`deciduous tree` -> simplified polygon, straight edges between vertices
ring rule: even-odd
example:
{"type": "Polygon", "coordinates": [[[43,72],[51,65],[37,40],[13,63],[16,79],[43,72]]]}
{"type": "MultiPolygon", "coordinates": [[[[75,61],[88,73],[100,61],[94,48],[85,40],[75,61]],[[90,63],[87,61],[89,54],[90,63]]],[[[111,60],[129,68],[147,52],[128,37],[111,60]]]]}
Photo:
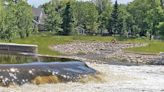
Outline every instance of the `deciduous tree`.
{"type": "Polygon", "coordinates": [[[53,32],[59,34],[62,32],[61,26],[62,22],[62,19],[60,14],[57,9],[58,7],[58,5],[54,2],[52,2],[48,4],[46,10],[46,14],[47,16],[45,20],[45,26],[47,31],[53,32]]]}

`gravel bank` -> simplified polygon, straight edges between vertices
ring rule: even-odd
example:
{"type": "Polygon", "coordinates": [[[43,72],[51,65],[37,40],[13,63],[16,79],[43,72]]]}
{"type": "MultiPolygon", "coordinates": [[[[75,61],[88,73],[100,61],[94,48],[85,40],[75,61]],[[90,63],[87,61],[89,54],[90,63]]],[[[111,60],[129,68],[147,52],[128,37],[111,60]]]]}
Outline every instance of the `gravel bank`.
{"type": "Polygon", "coordinates": [[[67,55],[71,56],[75,56],[81,58],[81,57],[84,58],[92,60],[98,60],[108,62],[108,60],[111,60],[111,58],[116,58],[120,60],[121,61],[123,61],[127,63],[144,64],[152,64],[163,65],[164,63],[164,57],[160,56],[161,55],[149,54],[141,54],[125,52],[123,49],[135,47],[139,47],[149,45],[147,44],[143,44],[125,43],[118,43],[100,42],[75,42],[73,43],[61,45],[57,45],[53,46],[53,48],[54,50],[64,54],[67,55]]]}
{"type": "Polygon", "coordinates": [[[53,49],[56,51],[58,51],[64,54],[68,55],[72,55],[84,53],[84,54],[95,53],[103,54],[103,50],[104,52],[106,51],[110,52],[109,51],[112,53],[118,51],[122,49],[136,47],[146,46],[148,44],[134,44],[130,43],[124,44],[117,43],[103,42],[77,42],[79,41],[71,43],[70,44],[58,45],[53,46],[53,49]]]}
{"type": "Polygon", "coordinates": [[[22,86],[15,86],[7,88],[3,87],[0,87],[0,92],[164,92],[164,67],[159,65],[160,66],[152,65],[129,66],[123,65],[110,65],[109,61],[111,57],[123,59],[127,59],[124,61],[128,62],[139,63],[139,59],[142,64],[144,63],[157,62],[157,63],[162,62],[164,61],[162,57],[163,56],[155,55],[143,55],[132,53],[127,53],[122,50],[123,48],[138,47],[147,45],[145,44],[121,44],[103,43],[99,43],[95,42],[91,43],[86,43],[76,42],[71,44],[63,45],[58,45],[53,47],[53,49],[63,53],[67,53],[67,57],[71,57],[83,60],[84,61],[99,61],[95,63],[93,62],[87,62],[88,65],[102,73],[100,77],[102,78],[103,82],[97,81],[90,81],[86,83],[80,83],[76,82],[72,83],[73,82],[66,83],[50,84],[38,85],[26,84],[22,86]],[[105,61],[107,63],[102,63],[105,61]]]}

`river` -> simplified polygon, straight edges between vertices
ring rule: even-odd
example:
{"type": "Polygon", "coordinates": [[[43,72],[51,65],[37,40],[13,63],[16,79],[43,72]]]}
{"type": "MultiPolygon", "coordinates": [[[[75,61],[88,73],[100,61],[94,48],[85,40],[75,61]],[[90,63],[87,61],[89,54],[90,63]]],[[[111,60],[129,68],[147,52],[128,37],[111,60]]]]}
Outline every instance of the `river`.
{"type": "Polygon", "coordinates": [[[164,67],[162,66],[147,65],[135,66],[115,65],[103,64],[91,63],[87,63],[87,64],[102,73],[101,74],[99,77],[101,77],[102,80],[101,81],[97,80],[91,80],[85,83],[75,82],[52,84],[36,85],[30,84],[26,84],[22,86],[12,86],[7,88],[5,87],[0,87],[0,92],[164,92],[164,67]]]}

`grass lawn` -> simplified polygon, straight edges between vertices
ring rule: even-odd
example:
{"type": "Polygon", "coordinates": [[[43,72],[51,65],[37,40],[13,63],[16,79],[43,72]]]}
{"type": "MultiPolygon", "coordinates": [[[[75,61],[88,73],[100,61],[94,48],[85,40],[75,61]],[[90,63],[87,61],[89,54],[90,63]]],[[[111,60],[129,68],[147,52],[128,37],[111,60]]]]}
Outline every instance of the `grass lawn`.
{"type": "Polygon", "coordinates": [[[22,39],[16,39],[12,41],[13,43],[26,44],[31,44],[38,45],[38,48],[39,54],[54,55],[60,55],[60,53],[56,52],[51,50],[50,47],[51,45],[60,44],[68,43],[72,41],[72,38],[71,37],[61,36],[33,36],[28,38],[22,39]]]}
{"type": "MultiPolygon", "coordinates": [[[[53,55],[60,55],[60,53],[55,51],[52,51],[50,48],[50,46],[57,44],[63,44],[68,43],[79,40],[82,41],[97,41],[110,42],[113,37],[108,37],[92,36],[46,36],[34,35],[36,36],[32,36],[28,38],[22,39],[16,39],[12,41],[12,43],[27,44],[31,44],[38,45],[38,49],[40,54],[53,55]]],[[[5,41],[0,41],[3,42],[5,41]]]]}
{"type": "MultiPolygon", "coordinates": [[[[38,45],[38,49],[40,54],[55,55],[60,55],[60,53],[53,51],[50,49],[50,46],[57,44],[63,44],[68,43],[79,40],[82,41],[95,41],[106,42],[110,42],[113,38],[114,40],[114,37],[108,36],[103,37],[99,36],[55,36],[39,35],[34,35],[36,36],[32,36],[28,38],[22,39],[16,39],[12,41],[12,43],[27,44],[33,44],[38,45]]],[[[164,52],[164,42],[160,41],[149,41],[149,40],[144,38],[136,39],[129,39],[119,38],[115,38],[121,42],[132,43],[149,43],[149,45],[145,47],[133,48],[126,49],[129,51],[140,53],[155,53],[164,52]]]]}
{"type": "Polygon", "coordinates": [[[145,38],[137,38],[131,39],[133,38],[128,39],[118,38],[117,39],[124,43],[147,43],[150,45],[143,47],[129,48],[125,50],[128,51],[136,53],[151,54],[159,54],[160,52],[164,52],[164,41],[154,40],[150,41],[149,39],[145,38]]]}
{"type": "Polygon", "coordinates": [[[155,54],[159,54],[160,52],[164,52],[164,42],[162,41],[148,41],[144,43],[149,43],[149,45],[144,47],[139,47],[126,49],[129,51],[135,52],[138,53],[144,53],[155,54]]]}

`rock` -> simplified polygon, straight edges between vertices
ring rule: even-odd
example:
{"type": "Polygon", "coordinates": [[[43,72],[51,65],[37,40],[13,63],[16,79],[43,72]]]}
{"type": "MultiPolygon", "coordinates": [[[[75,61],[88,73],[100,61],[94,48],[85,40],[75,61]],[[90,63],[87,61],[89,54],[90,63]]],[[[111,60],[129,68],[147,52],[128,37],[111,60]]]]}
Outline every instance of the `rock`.
{"type": "Polygon", "coordinates": [[[157,63],[157,62],[161,63],[161,61],[157,60],[163,58],[164,61],[164,52],[162,52],[158,55],[160,56],[154,55],[144,55],[132,53],[128,53],[123,51],[122,49],[135,47],[139,47],[149,45],[147,44],[138,44],[130,43],[126,44],[118,43],[116,44],[108,42],[75,42],[73,43],[61,45],[56,45],[54,46],[54,50],[55,50],[62,53],[69,55],[76,55],[80,53],[78,52],[84,52],[80,54],[87,56],[87,57],[84,58],[95,59],[95,60],[98,58],[93,58],[95,57],[102,58],[106,57],[109,58],[114,57],[122,59],[126,59],[128,63],[129,62],[138,63],[138,62],[140,63],[144,63],[142,64],[153,62],[153,61],[157,63]],[[94,57],[92,56],[94,55],[94,57]],[[90,57],[91,55],[92,57],[90,57]]]}
{"type": "Polygon", "coordinates": [[[161,58],[164,58],[164,52],[160,52],[159,55],[163,57],[161,58]]]}

